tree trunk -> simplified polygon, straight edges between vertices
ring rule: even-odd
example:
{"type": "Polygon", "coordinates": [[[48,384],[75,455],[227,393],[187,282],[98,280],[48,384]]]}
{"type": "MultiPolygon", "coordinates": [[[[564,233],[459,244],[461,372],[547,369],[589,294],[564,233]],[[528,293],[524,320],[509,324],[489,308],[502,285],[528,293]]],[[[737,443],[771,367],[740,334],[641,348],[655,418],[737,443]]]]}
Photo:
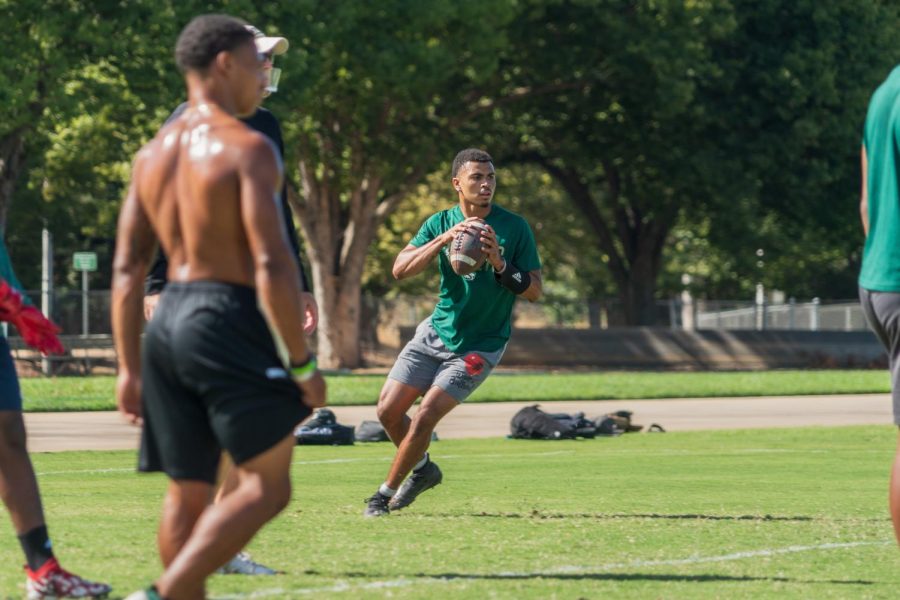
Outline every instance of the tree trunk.
{"type": "Polygon", "coordinates": [[[320,319],[317,334],[317,351],[320,364],[327,368],[355,368],[362,365],[360,342],[361,285],[366,255],[379,226],[398,201],[400,197],[390,196],[379,200],[381,180],[360,168],[353,179],[357,183],[349,193],[349,201],[341,202],[341,192],[327,174],[329,169],[322,169],[318,172],[301,159],[300,168],[302,196],[289,186],[289,200],[300,221],[301,229],[311,266],[314,291],[319,308],[320,319]]]}
{"type": "Polygon", "coordinates": [[[21,128],[5,136],[0,142],[0,234],[5,233],[6,220],[16,183],[22,167],[25,153],[24,132],[21,128]]]}
{"type": "Polygon", "coordinates": [[[325,275],[316,272],[322,270],[313,263],[313,275],[316,297],[320,310],[320,318],[317,337],[317,353],[320,364],[328,368],[352,368],[360,366],[362,362],[359,340],[360,336],[360,310],[361,300],[359,279],[354,283],[347,280],[337,281],[335,275],[325,275]]]}
{"type": "Polygon", "coordinates": [[[658,270],[651,267],[651,257],[639,256],[630,270],[629,276],[623,283],[618,286],[618,297],[621,301],[626,324],[632,326],[653,326],[658,324],[658,314],[656,300],[656,281],[658,270]]]}
{"type": "MultiPolygon", "coordinates": [[[[320,317],[317,333],[317,353],[320,364],[326,368],[353,368],[361,366],[362,360],[359,341],[362,274],[367,250],[373,240],[376,229],[375,210],[365,214],[351,208],[349,218],[322,220],[323,211],[340,211],[340,201],[322,187],[305,186],[305,202],[289,186],[289,199],[296,213],[300,216],[301,228],[311,266],[313,286],[320,317]],[[340,221],[348,222],[344,227],[340,228],[340,221]]],[[[354,196],[364,193],[356,189],[354,196]]]]}
{"type": "Polygon", "coordinates": [[[394,183],[390,193],[384,192],[382,175],[366,161],[361,141],[354,137],[346,148],[320,133],[298,139],[301,194],[288,185],[289,201],[300,222],[306,250],[310,261],[315,296],[319,307],[320,319],[317,334],[317,351],[320,364],[327,368],[354,368],[362,365],[360,330],[362,277],[367,253],[379,228],[405,195],[424,175],[422,166],[407,172],[403,180],[394,183]],[[345,154],[350,154],[350,161],[345,161],[345,154]]]}
{"type": "Polygon", "coordinates": [[[656,305],[656,281],[661,265],[662,250],[674,218],[673,211],[663,211],[655,217],[646,217],[637,203],[622,204],[621,199],[622,183],[618,170],[612,165],[604,164],[604,175],[607,191],[603,194],[590,187],[589,178],[575,168],[560,165],[533,151],[514,158],[520,162],[531,162],[540,165],[561,185],[596,237],[598,246],[609,258],[608,267],[616,283],[625,324],[631,326],[654,326],[658,320],[656,305]],[[606,201],[606,209],[601,211],[602,200],[606,201]]]}

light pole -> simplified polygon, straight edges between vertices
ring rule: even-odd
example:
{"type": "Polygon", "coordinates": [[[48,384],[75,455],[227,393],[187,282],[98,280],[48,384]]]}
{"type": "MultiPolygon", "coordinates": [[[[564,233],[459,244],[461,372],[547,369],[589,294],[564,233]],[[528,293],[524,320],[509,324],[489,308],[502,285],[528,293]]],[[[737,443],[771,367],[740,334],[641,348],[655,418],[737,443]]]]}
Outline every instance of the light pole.
{"type": "Polygon", "coordinates": [[[755,253],[757,258],[756,264],[757,270],[757,278],[755,300],[755,328],[758,330],[764,330],[766,327],[766,318],[765,291],[763,283],[761,282],[762,276],[762,272],[764,265],[764,249],[758,248],[755,253]]]}

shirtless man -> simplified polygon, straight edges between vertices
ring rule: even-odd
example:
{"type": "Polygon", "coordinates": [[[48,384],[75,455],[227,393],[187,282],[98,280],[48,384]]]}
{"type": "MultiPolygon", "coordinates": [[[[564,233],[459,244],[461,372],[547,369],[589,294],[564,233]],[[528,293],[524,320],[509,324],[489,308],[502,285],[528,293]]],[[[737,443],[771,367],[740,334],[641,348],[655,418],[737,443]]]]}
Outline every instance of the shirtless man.
{"type": "Polygon", "coordinates": [[[298,272],[286,239],[276,196],[282,180],[281,166],[271,142],[236,119],[254,112],[266,86],[262,59],[244,22],[224,15],[203,15],[192,20],[177,39],[176,60],[186,79],[190,107],[139,152],[134,162],[132,183],[119,218],[113,281],[113,327],[119,359],[117,398],[120,411],[133,423],[143,425],[139,466],[140,471],[164,471],[170,479],[158,536],[159,551],[165,570],[153,585],[129,598],[197,599],[205,597],[205,579],[243,547],[261,527],[287,505],[290,495],[289,471],[296,425],[315,407],[324,405],[325,385],[304,337],[298,272]],[[169,259],[168,286],[161,297],[158,315],[147,325],[141,353],[143,280],[158,238],[169,259]],[[238,472],[238,487],[220,503],[209,505],[222,449],[232,457],[238,472]],[[267,321],[282,339],[291,365],[281,361],[267,321]]]}

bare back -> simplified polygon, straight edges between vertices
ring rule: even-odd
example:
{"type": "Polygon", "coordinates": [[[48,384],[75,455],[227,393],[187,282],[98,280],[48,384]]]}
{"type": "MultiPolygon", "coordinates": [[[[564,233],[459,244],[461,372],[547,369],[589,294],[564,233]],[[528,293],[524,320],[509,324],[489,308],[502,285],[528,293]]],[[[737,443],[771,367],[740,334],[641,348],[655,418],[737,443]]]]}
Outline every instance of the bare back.
{"type": "Polygon", "coordinates": [[[201,104],[190,108],[180,117],[163,129],[141,152],[136,169],[138,176],[135,181],[137,197],[169,260],[168,279],[174,281],[212,280],[254,286],[254,255],[245,220],[260,212],[254,203],[272,202],[272,211],[262,211],[270,218],[280,219],[275,193],[281,186],[281,166],[274,149],[266,138],[227,113],[201,104]]]}

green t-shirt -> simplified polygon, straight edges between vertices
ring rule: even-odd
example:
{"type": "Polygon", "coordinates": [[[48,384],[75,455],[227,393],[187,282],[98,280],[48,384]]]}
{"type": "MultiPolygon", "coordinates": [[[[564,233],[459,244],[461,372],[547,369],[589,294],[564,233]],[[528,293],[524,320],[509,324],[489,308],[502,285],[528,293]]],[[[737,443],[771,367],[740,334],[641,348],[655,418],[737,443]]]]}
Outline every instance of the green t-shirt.
{"type": "MultiPolygon", "coordinates": [[[[509,340],[511,328],[511,315],[516,296],[496,281],[492,265],[487,261],[479,271],[466,276],[458,276],[449,264],[449,245],[444,247],[439,256],[441,278],[439,299],[431,318],[435,330],[448,349],[456,353],[475,351],[493,352],[502,348],[509,340]]],[[[495,231],[503,257],[524,272],[540,269],[541,264],[533,234],[525,218],[494,204],[485,220],[495,231]]],[[[465,219],[459,206],[435,214],[426,220],[410,244],[419,247],[431,241],[465,219]]]]}
{"type": "MultiPolygon", "coordinates": [[[[22,285],[17,278],[12,267],[10,259],[6,249],[4,239],[0,235],[0,277],[4,280],[12,287],[21,293],[25,303],[30,304],[30,301],[24,293],[22,285]]],[[[0,330],[0,336],[4,336],[1,328],[0,330]]]]}
{"type": "Polygon", "coordinates": [[[5,241],[0,235],[0,277],[8,283],[12,287],[24,295],[24,291],[22,285],[17,278],[12,267],[9,255],[5,246],[5,241]]]}
{"type": "Polygon", "coordinates": [[[861,287],[874,291],[900,292],[900,190],[898,186],[898,162],[900,158],[900,77],[900,67],[896,67],[871,97],[865,124],[863,142],[866,152],[868,171],[866,184],[867,188],[869,232],[865,242],[861,272],[858,280],[861,287]]]}

